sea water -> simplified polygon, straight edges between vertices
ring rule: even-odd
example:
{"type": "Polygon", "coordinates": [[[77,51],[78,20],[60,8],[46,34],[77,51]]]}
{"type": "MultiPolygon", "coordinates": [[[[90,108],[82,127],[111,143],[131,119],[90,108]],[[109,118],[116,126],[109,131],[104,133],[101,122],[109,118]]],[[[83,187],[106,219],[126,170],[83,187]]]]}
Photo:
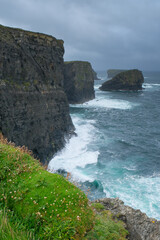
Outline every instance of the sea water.
{"type": "Polygon", "coordinates": [[[73,136],[62,151],[55,155],[49,164],[49,168],[53,173],[61,169],[71,173],[72,180],[80,183],[83,189],[90,188],[88,196],[91,200],[103,197],[119,197],[127,205],[144,212],[150,217],[160,219],[160,72],[143,72],[145,79],[142,91],[132,92],[126,91],[108,92],[100,91],[99,88],[103,82],[107,80],[105,71],[97,73],[102,80],[95,81],[95,88],[96,98],[86,103],[73,105],[70,106],[71,117],[76,129],[77,136],[73,136]]]}

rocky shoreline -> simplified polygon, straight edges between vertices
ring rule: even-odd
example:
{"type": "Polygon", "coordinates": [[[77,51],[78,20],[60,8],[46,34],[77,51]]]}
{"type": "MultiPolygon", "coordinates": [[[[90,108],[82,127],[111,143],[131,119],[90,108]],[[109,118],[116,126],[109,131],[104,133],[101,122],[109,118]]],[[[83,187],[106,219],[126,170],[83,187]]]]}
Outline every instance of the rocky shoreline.
{"type": "Polygon", "coordinates": [[[136,210],[128,206],[124,205],[124,202],[117,198],[102,198],[104,199],[99,199],[94,202],[101,203],[104,207],[105,209],[111,211],[114,217],[117,218],[125,223],[126,229],[128,230],[129,234],[128,239],[131,240],[160,240],[160,221],[157,220],[153,218],[149,218],[146,214],[141,212],[140,210],[136,210]]]}

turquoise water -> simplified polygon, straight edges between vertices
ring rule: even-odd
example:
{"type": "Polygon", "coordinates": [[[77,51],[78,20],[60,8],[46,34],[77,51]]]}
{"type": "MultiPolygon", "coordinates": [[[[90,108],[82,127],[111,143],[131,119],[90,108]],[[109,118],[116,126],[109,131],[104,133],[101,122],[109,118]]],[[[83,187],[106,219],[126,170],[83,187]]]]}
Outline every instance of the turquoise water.
{"type": "Polygon", "coordinates": [[[136,92],[103,92],[99,90],[99,86],[106,80],[105,72],[98,73],[102,80],[95,82],[95,86],[96,98],[84,104],[71,105],[70,109],[73,122],[76,128],[77,137],[73,137],[66,145],[67,146],[50,161],[49,168],[56,172],[59,169],[63,169],[71,173],[73,180],[80,182],[83,188],[90,187],[89,198],[94,199],[102,197],[119,197],[126,204],[147,213],[148,216],[160,219],[160,73],[156,72],[144,72],[145,82],[143,86],[146,89],[136,92]]]}

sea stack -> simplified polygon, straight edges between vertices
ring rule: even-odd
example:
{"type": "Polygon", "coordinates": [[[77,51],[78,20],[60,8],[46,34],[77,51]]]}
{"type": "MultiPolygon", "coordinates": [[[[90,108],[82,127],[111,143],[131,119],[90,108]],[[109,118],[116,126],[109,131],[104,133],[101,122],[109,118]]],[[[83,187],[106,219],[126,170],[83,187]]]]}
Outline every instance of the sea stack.
{"type": "Polygon", "coordinates": [[[92,67],[90,63],[85,61],[73,61],[69,62],[65,62],[64,75],[64,89],[66,93],[69,103],[75,104],[76,103],[83,103],[90,100],[95,98],[94,85],[94,76],[92,67]]]}
{"type": "Polygon", "coordinates": [[[10,28],[0,25],[0,109],[0,130],[4,136],[8,138],[9,141],[13,141],[17,145],[24,145],[33,151],[34,155],[42,161],[47,163],[52,158],[53,154],[63,147],[65,142],[65,137],[69,137],[74,128],[69,113],[69,107],[66,95],[63,89],[63,70],[64,66],[63,55],[64,54],[63,41],[48,35],[26,31],[19,29],[10,28]]]}
{"type": "Polygon", "coordinates": [[[132,69],[134,70],[130,70],[122,72],[118,74],[110,80],[104,82],[100,88],[100,90],[107,91],[111,91],[124,90],[128,91],[129,90],[142,90],[142,85],[144,81],[144,78],[142,72],[136,69],[132,69]]]}

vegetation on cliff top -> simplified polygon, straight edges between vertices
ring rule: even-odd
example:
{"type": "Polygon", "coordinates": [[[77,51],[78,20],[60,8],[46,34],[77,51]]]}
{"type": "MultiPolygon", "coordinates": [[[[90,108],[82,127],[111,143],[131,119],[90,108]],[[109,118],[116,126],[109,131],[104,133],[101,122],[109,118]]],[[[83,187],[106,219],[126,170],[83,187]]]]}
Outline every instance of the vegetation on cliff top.
{"type": "Polygon", "coordinates": [[[125,233],[123,227],[119,227],[112,225],[113,221],[104,214],[99,217],[95,216],[93,209],[89,204],[87,198],[83,192],[60,175],[49,173],[42,167],[38,161],[33,158],[25,147],[15,147],[0,135],[0,216],[0,239],[12,239],[16,240],[21,239],[30,239],[34,240],[43,239],[94,239],[101,234],[101,239],[124,239],[125,233]],[[112,227],[108,229],[108,220],[112,227]],[[108,237],[106,237],[106,232],[107,230],[108,237]]]}

